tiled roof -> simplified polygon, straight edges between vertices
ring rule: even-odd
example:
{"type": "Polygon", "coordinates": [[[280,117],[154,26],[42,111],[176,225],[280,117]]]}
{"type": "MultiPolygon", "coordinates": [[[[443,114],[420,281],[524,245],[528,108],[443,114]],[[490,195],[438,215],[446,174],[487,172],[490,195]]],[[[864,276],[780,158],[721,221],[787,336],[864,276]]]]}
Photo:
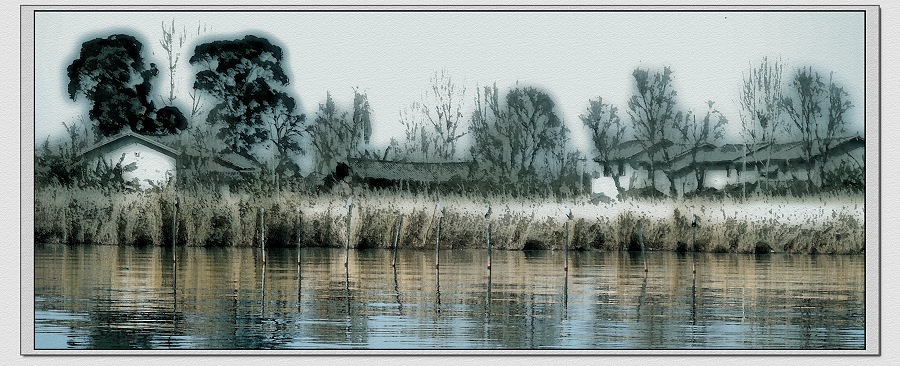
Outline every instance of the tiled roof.
{"type": "Polygon", "coordinates": [[[350,159],[349,163],[351,170],[351,174],[360,178],[369,178],[412,181],[429,183],[438,182],[445,182],[455,178],[467,178],[469,174],[470,162],[451,162],[437,163],[415,162],[405,162],[365,159],[350,159]]]}

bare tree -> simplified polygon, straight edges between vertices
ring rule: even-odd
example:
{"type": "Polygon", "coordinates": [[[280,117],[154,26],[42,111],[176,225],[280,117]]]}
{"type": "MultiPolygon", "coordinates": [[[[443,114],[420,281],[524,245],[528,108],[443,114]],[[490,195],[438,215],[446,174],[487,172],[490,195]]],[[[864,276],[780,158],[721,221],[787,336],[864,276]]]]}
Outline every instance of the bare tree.
{"type": "Polygon", "coordinates": [[[657,186],[655,170],[662,168],[668,181],[668,190],[671,195],[675,194],[674,187],[668,163],[677,152],[667,146],[679,135],[681,114],[675,110],[675,97],[677,93],[672,87],[672,72],[669,67],[665,67],[662,72],[657,72],[651,75],[649,70],[635,69],[633,73],[637,93],[632,96],[628,103],[630,116],[634,124],[634,130],[635,136],[642,145],[647,155],[647,162],[653,187],[657,186]]]}
{"type": "MultiPolygon", "coordinates": [[[[783,63],[779,60],[771,61],[764,57],[759,66],[750,69],[743,79],[743,85],[739,100],[741,108],[740,114],[742,130],[741,135],[744,141],[745,148],[744,159],[744,170],[743,174],[747,174],[746,158],[752,147],[766,146],[766,161],[764,169],[767,174],[764,177],[765,188],[768,189],[768,172],[772,151],[776,142],[778,128],[782,126],[781,114],[783,89],[782,85],[783,63]]],[[[744,180],[744,196],[746,196],[746,178],[744,180]]]]}
{"type": "Polygon", "coordinates": [[[615,186],[620,196],[625,192],[620,181],[620,173],[618,167],[611,164],[618,157],[617,154],[625,137],[626,131],[626,125],[622,124],[619,116],[617,107],[610,104],[604,103],[602,97],[599,97],[595,100],[589,100],[589,105],[586,112],[579,117],[591,132],[591,138],[602,166],[605,175],[609,175],[613,180],[615,186]]]}
{"type": "Polygon", "coordinates": [[[459,140],[467,134],[465,130],[460,133],[460,125],[464,120],[462,110],[466,92],[465,87],[457,85],[446,70],[442,70],[431,78],[431,85],[429,90],[422,96],[422,100],[415,102],[408,108],[400,112],[400,121],[404,128],[405,140],[398,152],[404,159],[434,161],[447,161],[455,159],[459,140]]]}
{"type": "Polygon", "coordinates": [[[691,162],[694,171],[697,184],[696,192],[704,190],[704,185],[706,170],[705,166],[698,164],[697,156],[700,148],[706,144],[713,144],[724,137],[724,129],[728,119],[714,108],[714,101],[707,101],[708,109],[703,119],[699,123],[694,113],[690,113],[685,114],[685,121],[681,125],[681,133],[685,143],[688,145],[691,162]]]}
{"type": "Polygon", "coordinates": [[[167,100],[167,105],[172,105],[176,97],[175,92],[176,84],[175,79],[177,65],[181,54],[180,50],[183,46],[187,38],[186,30],[182,29],[182,32],[176,33],[174,18],[168,28],[165,22],[161,23],[162,33],[162,38],[158,41],[167,55],[168,64],[167,68],[169,76],[170,85],[169,96],[167,100]]]}

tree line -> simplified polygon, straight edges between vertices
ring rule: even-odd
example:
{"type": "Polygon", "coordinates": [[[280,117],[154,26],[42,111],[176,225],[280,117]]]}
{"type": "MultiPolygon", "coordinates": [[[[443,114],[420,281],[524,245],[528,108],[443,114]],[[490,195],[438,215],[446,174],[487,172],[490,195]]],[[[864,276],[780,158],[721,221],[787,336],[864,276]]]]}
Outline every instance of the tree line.
{"type": "MultiPolygon", "coordinates": [[[[365,91],[354,87],[352,107],[337,106],[329,91],[311,119],[299,110],[297,99],[289,92],[290,77],[283,67],[284,50],[264,37],[248,35],[238,39],[209,41],[193,47],[189,60],[193,72],[189,111],[178,108],[177,65],[189,36],[186,30],[177,33],[174,23],[162,25],[161,48],[165,51],[169,96],[152,97],[159,67],[145,59],[144,45],[132,35],[116,34],[83,42],[78,57],[67,67],[68,95],[74,101],[84,97],[90,104],[88,128],[67,124],[69,143],[54,150],[46,142],[37,153],[37,165],[48,167],[44,180],[71,184],[74,171],[62,162],[90,143],[126,130],[171,140],[174,145],[208,157],[224,153],[241,155],[263,164],[267,171],[263,178],[273,180],[278,188],[303,179],[296,158],[312,154],[316,176],[332,175],[337,167],[353,158],[424,162],[472,161],[474,179],[490,190],[526,187],[533,192],[547,186],[557,190],[584,190],[587,175],[577,167],[595,156],[602,164],[612,161],[625,142],[637,141],[646,153],[645,161],[655,185],[657,169],[663,172],[674,195],[670,162],[674,154],[693,151],[695,163],[697,147],[723,139],[727,120],[711,100],[703,112],[680,108],[670,67],[654,70],[638,68],[633,71],[634,93],[627,103],[626,117],[602,97],[589,100],[580,120],[590,132],[593,150],[588,157],[571,146],[572,135],[548,91],[519,83],[504,90],[495,85],[477,87],[473,96],[445,70],[434,73],[426,93],[398,115],[405,134],[380,150],[371,145],[373,111],[365,91]],[[663,143],[677,141],[682,151],[657,147],[663,143]],[[467,100],[475,106],[466,111],[467,100]]],[[[845,113],[853,107],[845,90],[810,67],[799,68],[786,83],[782,78],[785,63],[766,59],[745,73],[739,99],[742,136],[746,147],[771,146],[785,133],[799,137],[807,159],[826,159],[833,140],[846,130],[845,113]]],[[[705,172],[702,166],[695,165],[695,178],[701,191],[705,172]]],[[[823,161],[818,161],[820,185],[828,183],[823,161]]],[[[625,193],[618,176],[612,175],[619,192],[625,193]]]]}

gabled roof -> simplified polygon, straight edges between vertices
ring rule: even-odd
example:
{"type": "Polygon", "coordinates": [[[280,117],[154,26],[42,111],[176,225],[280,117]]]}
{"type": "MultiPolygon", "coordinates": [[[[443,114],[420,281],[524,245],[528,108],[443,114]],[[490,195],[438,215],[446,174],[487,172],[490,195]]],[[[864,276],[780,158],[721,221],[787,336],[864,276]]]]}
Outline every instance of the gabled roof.
{"type": "MultiPolygon", "coordinates": [[[[758,149],[746,157],[748,162],[769,160],[771,162],[782,162],[804,160],[803,143],[798,141],[776,144],[772,146],[771,156],[768,155],[768,149],[764,148],[758,149]]],[[[831,149],[829,151],[829,155],[833,155],[840,154],[859,147],[864,147],[865,142],[863,138],[858,136],[850,137],[838,137],[833,140],[831,149]]],[[[813,155],[818,156],[818,150],[814,147],[813,155]]],[[[735,161],[740,161],[744,157],[738,157],[735,161]]]]}
{"type": "Polygon", "coordinates": [[[351,158],[349,162],[352,175],[361,178],[369,178],[423,182],[428,183],[445,182],[455,178],[468,178],[470,169],[470,162],[448,162],[440,163],[418,162],[405,162],[369,159],[351,158]]]}
{"type": "Polygon", "coordinates": [[[92,158],[106,151],[114,150],[119,147],[133,143],[141,144],[161,153],[177,159],[179,154],[173,149],[151,138],[130,131],[126,131],[110,137],[86,149],[85,151],[78,155],[76,159],[92,158]]]}
{"type": "MultiPolygon", "coordinates": [[[[611,152],[611,158],[609,162],[617,163],[620,162],[638,162],[645,158],[646,152],[642,141],[638,140],[629,140],[619,144],[615,150],[611,152]]],[[[670,154],[679,149],[672,141],[664,140],[651,147],[657,151],[664,147],[670,150],[670,154]]],[[[603,162],[600,157],[597,157],[592,160],[599,163],[603,162]]]]}

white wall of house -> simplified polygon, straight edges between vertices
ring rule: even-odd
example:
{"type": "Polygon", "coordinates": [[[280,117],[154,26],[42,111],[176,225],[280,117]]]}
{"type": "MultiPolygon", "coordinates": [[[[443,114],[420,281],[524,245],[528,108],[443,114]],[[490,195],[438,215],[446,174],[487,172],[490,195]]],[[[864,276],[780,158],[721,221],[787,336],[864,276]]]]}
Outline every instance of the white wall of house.
{"type": "MultiPolygon", "coordinates": [[[[719,190],[723,189],[732,180],[736,180],[737,178],[729,176],[729,173],[723,168],[719,168],[713,169],[711,168],[706,171],[704,179],[704,187],[709,188],[713,188],[719,190]]],[[[688,173],[675,178],[674,182],[676,190],[679,195],[696,190],[697,186],[696,177],[693,171],[688,172],[688,173]]],[[[734,171],[732,168],[731,175],[734,176],[734,171]]]]}
{"type": "MultiPolygon", "coordinates": [[[[624,175],[619,177],[620,183],[624,190],[637,189],[644,188],[652,185],[653,183],[647,170],[639,167],[635,168],[627,164],[624,167],[624,175]]],[[[592,182],[592,193],[602,193],[608,197],[615,198],[618,194],[612,177],[605,177],[596,178],[592,182]]],[[[656,170],[656,189],[667,194],[669,189],[669,182],[666,177],[665,173],[661,170],[656,170]]]]}
{"type": "Polygon", "coordinates": [[[152,187],[151,183],[158,185],[165,184],[171,179],[173,179],[176,173],[176,162],[175,158],[166,154],[162,153],[147,146],[136,142],[132,142],[121,146],[102,154],[101,158],[114,167],[122,159],[121,163],[123,168],[131,164],[135,166],[134,170],[123,172],[123,179],[127,181],[136,181],[139,185],[141,189],[147,189],[152,187]]]}

